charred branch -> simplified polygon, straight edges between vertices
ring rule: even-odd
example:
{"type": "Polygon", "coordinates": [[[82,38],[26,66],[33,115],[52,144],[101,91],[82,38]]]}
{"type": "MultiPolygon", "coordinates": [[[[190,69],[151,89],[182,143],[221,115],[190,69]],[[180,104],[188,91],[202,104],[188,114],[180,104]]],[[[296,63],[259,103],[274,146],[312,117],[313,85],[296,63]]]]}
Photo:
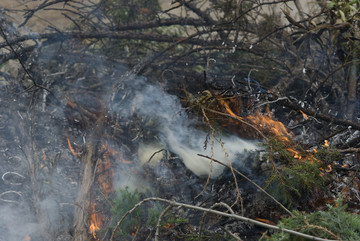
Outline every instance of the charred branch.
{"type": "MultiPolygon", "coordinates": [[[[287,98],[288,99],[284,100],[283,99],[278,102],[280,104],[296,111],[301,111],[308,115],[313,117],[317,119],[325,121],[331,124],[334,124],[348,127],[356,130],[360,130],[360,124],[347,120],[337,118],[334,116],[328,115],[323,113],[322,114],[320,110],[316,110],[309,108],[302,107],[302,105],[301,104],[297,104],[291,101],[287,98]]],[[[269,99],[270,101],[279,99],[277,98],[270,97],[269,99]]]]}

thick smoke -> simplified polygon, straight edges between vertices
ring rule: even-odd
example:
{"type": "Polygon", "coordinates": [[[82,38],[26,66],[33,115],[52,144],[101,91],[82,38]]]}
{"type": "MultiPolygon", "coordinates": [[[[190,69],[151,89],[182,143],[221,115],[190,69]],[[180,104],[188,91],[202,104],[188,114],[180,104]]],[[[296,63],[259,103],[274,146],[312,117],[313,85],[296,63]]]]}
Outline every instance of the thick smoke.
{"type": "MultiPolygon", "coordinates": [[[[209,141],[208,147],[204,150],[204,143],[207,137],[207,133],[195,128],[192,121],[188,118],[180,103],[178,97],[168,94],[159,86],[145,83],[144,79],[139,79],[131,84],[134,89],[134,97],[126,108],[123,107],[122,116],[127,115],[135,112],[141,116],[153,119],[158,122],[158,130],[161,141],[168,149],[180,157],[186,166],[195,174],[199,176],[203,176],[207,175],[211,172],[211,177],[216,179],[222,172],[224,167],[219,164],[212,162],[212,171],[209,160],[198,156],[197,154],[203,154],[211,157],[211,141],[209,141]]],[[[218,135],[216,138],[224,143],[224,149],[218,141],[214,140],[213,153],[214,158],[228,164],[228,161],[242,161],[237,159],[237,154],[241,154],[246,150],[252,150],[256,149],[256,144],[243,140],[237,137],[227,137],[218,135]],[[225,150],[230,157],[226,158],[225,150]]]]}

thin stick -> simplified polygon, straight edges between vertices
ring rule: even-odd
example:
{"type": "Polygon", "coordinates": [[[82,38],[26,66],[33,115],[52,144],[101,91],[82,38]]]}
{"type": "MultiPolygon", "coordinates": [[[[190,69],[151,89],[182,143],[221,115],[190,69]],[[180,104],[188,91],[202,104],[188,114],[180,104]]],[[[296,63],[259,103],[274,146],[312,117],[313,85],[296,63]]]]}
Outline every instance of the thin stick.
{"type": "Polygon", "coordinates": [[[159,241],[159,237],[161,224],[161,221],[163,217],[163,216],[174,206],[170,205],[166,207],[160,215],[158,219],[158,221],[156,227],[155,237],[155,241],[159,241]]]}
{"type": "Polygon", "coordinates": [[[142,200],[138,203],[131,209],[124,214],[118,222],[115,227],[110,238],[110,241],[114,241],[114,235],[116,231],[119,227],[122,222],[127,216],[133,212],[140,206],[146,202],[153,201],[157,201],[167,203],[172,206],[177,206],[179,207],[192,209],[210,213],[222,216],[249,223],[266,228],[267,228],[284,232],[311,240],[320,241],[337,241],[333,240],[325,239],[302,233],[292,230],[268,224],[252,219],[244,217],[239,215],[226,213],[208,208],[205,208],[188,204],[181,203],[174,201],[169,200],[156,197],[151,197],[142,200]]]}
{"type": "Polygon", "coordinates": [[[288,213],[289,215],[294,216],[294,214],[290,211],[278,201],[271,195],[262,188],[257,184],[254,182],[249,178],[237,170],[229,166],[228,165],[217,160],[209,157],[205,155],[199,154],[197,155],[211,160],[224,166],[229,168],[234,171],[239,175],[255,186],[257,188],[265,194],[270,198],[288,213]]]}
{"type": "Polygon", "coordinates": [[[210,174],[209,174],[205,185],[201,193],[194,198],[196,198],[203,192],[204,192],[209,182],[212,169],[212,161],[214,152],[213,151],[214,139],[220,144],[222,149],[229,164],[229,167],[232,173],[237,193],[236,199],[234,203],[231,205],[234,206],[240,199],[241,209],[242,215],[244,215],[244,211],[243,200],[241,196],[241,193],[239,189],[237,179],[235,174],[233,170],[232,169],[232,163],[230,160],[229,155],[226,150],[224,144],[221,140],[216,137],[214,133],[216,132],[214,127],[210,124],[210,121],[206,114],[204,107],[201,107],[203,115],[205,118],[207,123],[211,130],[212,136],[211,150],[210,169],[210,174]]]}
{"type": "Polygon", "coordinates": [[[236,116],[235,116],[225,113],[208,108],[203,108],[206,110],[214,113],[217,114],[229,117],[237,120],[249,126],[258,132],[264,140],[268,142],[268,139],[256,126],[249,123],[243,120],[236,116]]]}

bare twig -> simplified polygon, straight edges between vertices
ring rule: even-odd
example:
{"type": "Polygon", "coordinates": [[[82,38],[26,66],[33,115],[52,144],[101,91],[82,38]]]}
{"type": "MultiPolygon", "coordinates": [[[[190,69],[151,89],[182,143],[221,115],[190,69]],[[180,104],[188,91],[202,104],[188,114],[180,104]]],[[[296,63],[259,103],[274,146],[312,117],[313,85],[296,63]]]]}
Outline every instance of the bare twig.
{"type": "Polygon", "coordinates": [[[158,221],[156,227],[155,237],[155,241],[159,241],[160,230],[161,224],[162,219],[167,212],[174,206],[170,205],[166,207],[159,216],[158,221]]]}
{"type": "Polygon", "coordinates": [[[0,25],[0,32],[6,43],[10,48],[12,52],[13,52],[16,57],[16,58],[25,72],[26,74],[32,82],[32,86],[31,86],[27,89],[30,89],[35,86],[46,90],[51,93],[51,91],[47,88],[43,86],[39,85],[33,76],[25,66],[20,56],[13,47],[11,43],[9,41],[2,27],[0,25]]]}
{"type": "Polygon", "coordinates": [[[204,108],[205,110],[221,115],[229,117],[237,120],[249,126],[258,132],[263,139],[267,141],[268,141],[268,138],[255,126],[235,116],[225,113],[208,108],[204,108]]]}

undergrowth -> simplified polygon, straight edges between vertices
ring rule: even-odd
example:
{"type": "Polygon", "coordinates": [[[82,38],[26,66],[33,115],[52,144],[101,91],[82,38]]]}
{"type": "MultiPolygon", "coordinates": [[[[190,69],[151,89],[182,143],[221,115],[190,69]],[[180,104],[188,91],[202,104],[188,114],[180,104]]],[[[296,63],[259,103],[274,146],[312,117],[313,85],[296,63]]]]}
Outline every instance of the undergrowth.
{"type": "MultiPolygon", "coordinates": [[[[143,230],[153,231],[155,230],[160,214],[163,209],[162,205],[158,203],[148,203],[141,205],[125,218],[120,227],[116,232],[115,235],[117,239],[115,240],[133,240],[137,233],[141,233],[140,230],[145,231],[143,230]]],[[[119,189],[116,196],[113,201],[111,211],[113,215],[113,220],[108,229],[113,230],[116,223],[125,213],[133,208],[137,204],[143,200],[147,195],[137,190],[131,190],[127,187],[119,189]]],[[[171,214],[166,214],[161,220],[160,224],[162,229],[171,229],[174,225],[179,224],[187,223],[190,221],[188,219],[177,217],[171,214]]]]}
{"type": "Polygon", "coordinates": [[[273,163],[271,174],[267,181],[266,188],[277,198],[285,203],[290,207],[298,203],[298,200],[307,194],[310,194],[325,187],[327,181],[331,179],[332,175],[331,172],[326,171],[332,163],[340,158],[339,153],[327,147],[323,147],[316,151],[312,152],[308,152],[302,149],[301,146],[296,146],[283,143],[275,139],[267,141],[266,147],[268,154],[267,158],[273,163]],[[297,153],[295,157],[294,151],[297,153]]]}
{"type": "MultiPolygon", "coordinates": [[[[128,216],[124,220],[115,235],[119,240],[132,240],[138,231],[143,227],[147,225],[154,226],[156,225],[157,219],[160,213],[162,207],[153,205],[155,206],[143,205],[141,206],[128,216]]],[[[132,191],[127,187],[118,189],[117,194],[112,203],[111,211],[113,215],[113,221],[109,228],[112,230],[116,223],[126,212],[134,207],[138,203],[145,198],[145,194],[140,192],[137,190],[132,191]]]]}
{"type": "MultiPolygon", "coordinates": [[[[341,195],[335,201],[335,206],[328,205],[328,211],[321,211],[310,213],[294,212],[294,217],[287,218],[283,218],[280,223],[281,227],[307,234],[326,239],[356,241],[360,240],[360,215],[350,213],[346,212],[347,204],[343,205],[343,201],[341,195]]],[[[298,236],[290,235],[289,233],[279,232],[271,236],[271,241],[303,241],[307,239],[298,236]]]]}

